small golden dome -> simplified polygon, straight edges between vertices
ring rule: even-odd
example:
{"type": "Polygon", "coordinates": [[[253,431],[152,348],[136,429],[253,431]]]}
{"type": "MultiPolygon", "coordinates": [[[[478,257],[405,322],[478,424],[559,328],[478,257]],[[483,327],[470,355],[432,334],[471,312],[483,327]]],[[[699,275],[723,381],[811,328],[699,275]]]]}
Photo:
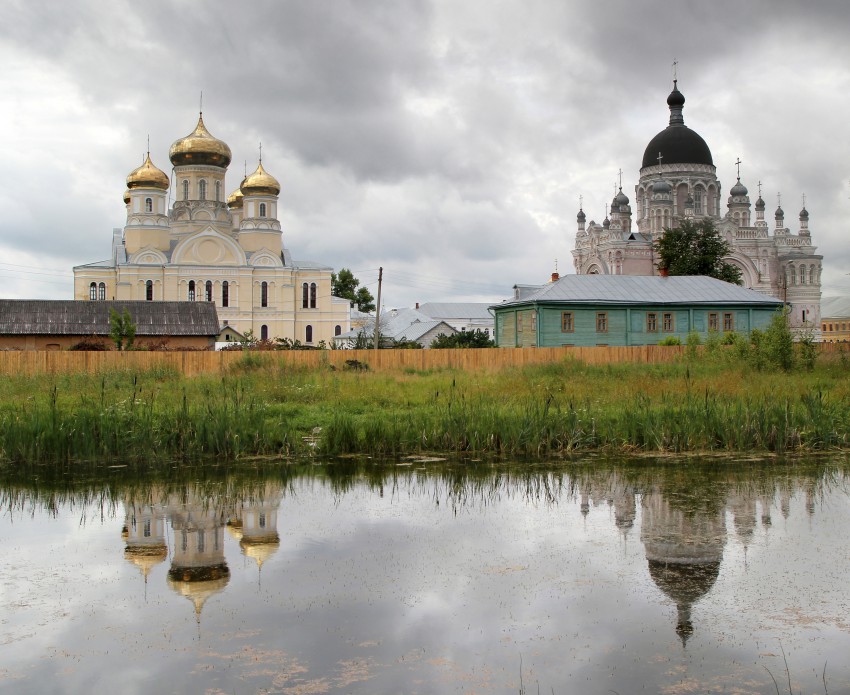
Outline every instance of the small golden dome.
{"type": "Polygon", "coordinates": [[[229,209],[242,208],[243,206],[243,194],[241,188],[237,188],[227,199],[227,204],[229,209]]]}
{"type": "Polygon", "coordinates": [[[268,195],[277,196],[280,191],[280,184],[276,179],[265,171],[260,160],[257,169],[243,180],[240,189],[243,195],[268,195]]]}
{"type": "Polygon", "coordinates": [[[174,142],[169,151],[170,160],[174,166],[189,165],[195,164],[216,166],[226,168],[231,160],[231,150],[227,144],[211,135],[206,128],[201,114],[195,129],[191,134],[174,142]]]}
{"type": "MultiPolygon", "coordinates": [[[[144,162],[141,166],[132,171],[128,176],[126,181],[128,190],[139,188],[154,188],[162,190],[167,190],[169,186],[169,180],[167,175],[153,164],[148,153],[144,162]]],[[[129,194],[125,194],[126,196],[125,202],[129,198],[129,194]]]]}
{"type": "Polygon", "coordinates": [[[130,193],[129,189],[126,189],[123,195],[123,200],[125,204],[129,204],[130,200],[130,193]]]}

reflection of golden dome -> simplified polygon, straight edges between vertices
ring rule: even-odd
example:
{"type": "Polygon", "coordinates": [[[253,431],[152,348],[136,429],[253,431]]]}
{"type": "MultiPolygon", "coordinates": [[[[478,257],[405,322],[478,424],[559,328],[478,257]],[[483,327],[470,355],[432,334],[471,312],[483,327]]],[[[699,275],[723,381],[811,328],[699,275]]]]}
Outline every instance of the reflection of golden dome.
{"type": "Polygon", "coordinates": [[[129,189],[126,189],[123,195],[123,200],[125,204],[129,204],[130,200],[130,193],[129,189]]]}
{"type": "Polygon", "coordinates": [[[250,538],[243,537],[240,541],[240,546],[245,556],[255,560],[259,567],[277,551],[280,545],[279,537],[277,533],[273,533],[260,537],[255,536],[250,538]]]}
{"type": "Polygon", "coordinates": [[[125,559],[139,568],[144,576],[147,577],[151,569],[156,565],[163,561],[168,555],[166,544],[158,544],[147,546],[133,546],[125,548],[125,559]]]}
{"type": "Polygon", "coordinates": [[[224,564],[218,564],[213,566],[199,567],[173,567],[169,570],[167,582],[175,592],[191,600],[194,605],[196,613],[199,617],[206,600],[224,589],[229,582],[229,568],[224,564]]]}
{"type": "Polygon", "coordinates": [[[243,208],[243,195],[242,190],[238,188],[228,197],[227,202],[228,208],[232,209],[237,208],[243,208]]]}
{"type": "Polygon", "coordinates": [[[162,190],[167,190],[169,186],[169,180],[167,175],[153,164],[148,153],[144,162],[141,166],[132,171],[128,176],[126,181],[128,189],[143,188],[154,188],[162,190]]]}
{"type": "Polygon", "coordinates": [[[265,171],[260,160],[257,170],[245,178],[242,183],[240,188],[243,195],[268,195],[277,196],[280,191],[280,184],[276,179],[265,171]]]}
{"type": "Polygon", "coordinates": [[[169,151],[170,160],[174,166],[189,165],[195,164],[216,166],[226,168],[231,160],[231,150],[227,144],[211,135],[205,126],[201,114],[196,127],[191,134],[174,142],[169,151]]]}

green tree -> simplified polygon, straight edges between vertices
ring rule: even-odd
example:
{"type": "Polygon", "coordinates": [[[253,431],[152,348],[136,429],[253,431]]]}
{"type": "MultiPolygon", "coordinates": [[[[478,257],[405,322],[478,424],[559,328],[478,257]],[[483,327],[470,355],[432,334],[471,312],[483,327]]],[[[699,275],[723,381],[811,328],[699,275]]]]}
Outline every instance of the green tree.
{"type": "Polygon", "coordinates": [[[683,220],[677,228],[665,229],[664,234],[655,241],[655,250],[658,257],[657,265],[659,269],[666,270],[668,274],[676,276],[693,275],[710,276],[730,283],[741,284],[741,270],[734,265],[723,260],[731,251],[730,245],[721,237],[712,220],[705,218],[698,221],[683,220]]]}
{"type": "Polygon", "coordinates": [[[332,283],[332,294],[335,296],[349,299],[357,308],[361,312],[368,313],[375,310],[374,298],[366,286],[361,286],[359,281],[348,268],[341,268],[338,274],[332,273],[331,277],[332,283]]]}
{"type": "Polygon", "coordinates": [[[431,344],[431,349],[450,348],[484,348],[495,347],[494,341],[483,331],[476,329],[477,330],[459,332],[451,335],[439,334],[431,344]]]}
{"type": "Polygon", "coordinates": [[[136,325],[133,321],[126,306],[120,315],[114,308],[110,308],[110,337],[116,345],[116,349],[120,351],[132,348],[136,333],[136,325]]]}

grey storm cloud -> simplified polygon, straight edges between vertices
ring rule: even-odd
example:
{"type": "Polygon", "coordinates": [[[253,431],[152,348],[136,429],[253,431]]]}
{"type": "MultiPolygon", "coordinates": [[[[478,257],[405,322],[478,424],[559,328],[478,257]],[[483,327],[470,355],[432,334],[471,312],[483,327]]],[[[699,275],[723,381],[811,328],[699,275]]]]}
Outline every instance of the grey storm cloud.
{"type": "Polygon", "coordinates": [[[806,4],[784,0],[698,2],[537,0],[387,0],[371,2],[303,0],[113,2],[12,0],[0,32],[0,56],[7,68],[0,77],[6,105],[0,116],[6,147],[1,198],[7,211],[0,235],[1,271],[9,296],[65,298],[71,295],[71,266],[107,257],[112,228],[124,225],[123,182],[149,146],[155,164],[168,170],[167,147],[193,129],[202,98],[205,123],[234,152],[227,185],[232,190],[262,152],[265,168],[280,180],[283,237],[295,258],[353,268],[361,279],[373,283],[384,266],[388,306],[453,299],[502,300],[516,283],[543,283],[555,268],[569,273],[580,197],[589,218],[602,219],[621,175],[624,192],[632,196],[645,146],[668,122],[666,102],[675,58],[689,126],[701,134],[711,148],[725,192],[734,184],[736,158],[752,195],[761,181],[768,209],[780,196],[790,221],[805,193],[814,241],[824,256],[824,294],[850,293],[850,251],[841,230],[847,213],[850,145],[842,135],[850,94],[850,46],[844,38],[850,7],[842,0],[806,4]]]}

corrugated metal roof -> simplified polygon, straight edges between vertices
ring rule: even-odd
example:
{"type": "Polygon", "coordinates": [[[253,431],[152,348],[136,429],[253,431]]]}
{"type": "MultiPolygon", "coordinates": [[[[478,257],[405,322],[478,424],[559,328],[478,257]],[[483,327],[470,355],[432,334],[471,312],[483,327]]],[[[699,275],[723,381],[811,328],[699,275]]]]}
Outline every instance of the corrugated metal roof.
{"type": "Polygon", "coordinates": [[[0,335],[53,335],[108,336],[110,332],[110,308],[122,313],[126,307],[135,323],[137,336],[213,336],[219,334],[219,324],[215,305],[211,302],[157,301],[85,301],[63,300],[18,300],[0,299],[0,335]]]}
{"type": "Polygon", "coordinates": [[[455,303],[445,302],[430,302],[419,305],[419,311],[434,319],[492,319],[492,315],[489,312],[490,303],[459,302],[455,303]]]}
{"type": "Polygon", "coordinates": [[[850,297],[826,297],[821,300],[821,318],[845,318],[850,317],[850,297]]]}
{"type": "Polygon", "coordinates": [[[705,276],[679,276],[671,277],[649,276],[567,275],[518,300],[509,301],[494,307],[531,303],[585,303],[677,305],[686,304],[747,304],[765,306],[782,306],[781,300],[729,283],[705,276]]]}

